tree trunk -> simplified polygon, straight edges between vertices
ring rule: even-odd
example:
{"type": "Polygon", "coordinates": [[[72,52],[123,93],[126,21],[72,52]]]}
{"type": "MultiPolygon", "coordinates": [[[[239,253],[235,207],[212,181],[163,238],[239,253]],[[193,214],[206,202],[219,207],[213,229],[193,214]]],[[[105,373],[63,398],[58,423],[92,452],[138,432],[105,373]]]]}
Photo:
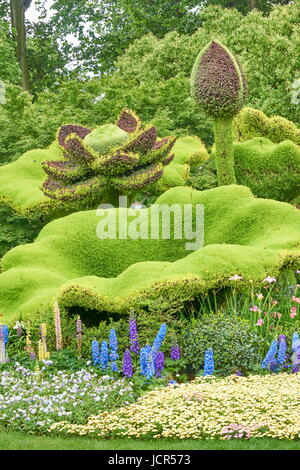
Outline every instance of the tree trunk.
{"type": "Polygon", "coordinates": [[[248,0],[249,10],[250,11],[254,9],[255,7],[256,9],[256,0],[248,0]]]}
{"type": "Polygon", "coordinates": [[[27,61],[26,48],[26,41],[25,18],[25,13],[24,4],[23,0],[10,0],[11,14],[11,21],[15,36],[17,57],[22,73],[22,86],[25,91],[29,91],[29,74],[27,61]]]}

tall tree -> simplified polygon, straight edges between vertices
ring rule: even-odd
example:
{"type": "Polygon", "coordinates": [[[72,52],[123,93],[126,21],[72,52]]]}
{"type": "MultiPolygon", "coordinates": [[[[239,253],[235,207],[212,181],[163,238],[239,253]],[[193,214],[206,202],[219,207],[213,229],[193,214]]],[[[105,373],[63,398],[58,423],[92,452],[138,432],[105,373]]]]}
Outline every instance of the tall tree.
{"type": "Polygon", "coordinates": [[[26,48],[26,39],[25,16],[25,12],[27,8],[29,8],[32,0],[10,0],[11,20],[13,30],[15,37],[17,57],[21,69],[22,75],[22,86],[25,91],[29,91],[30,86],[29,81],[29,75],[27,59],[26,48]]]}

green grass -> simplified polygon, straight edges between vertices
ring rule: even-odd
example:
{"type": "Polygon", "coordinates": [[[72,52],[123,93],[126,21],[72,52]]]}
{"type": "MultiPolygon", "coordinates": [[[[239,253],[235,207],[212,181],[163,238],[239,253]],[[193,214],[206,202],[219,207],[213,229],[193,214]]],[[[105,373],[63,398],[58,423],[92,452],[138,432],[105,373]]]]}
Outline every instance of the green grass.
{"type": "MultiPolygon", "coordinates": [[[[247,187],[232,185],[200,191],[185,187],[171,188],[156,201],[161,204],[192,204],[195,210],[196,204],[204,204],[204,246],[194,251],[186,251],[185,239],[119,239],[97,239],[96,228],[100,220],[95,211],[78,212],[50,223],[44,227],[34,243],[16,247],[3,257],[2,266],[4,272],[0,274],[0,310],[3,315],[2,321],[9,322],[18,319],[20,310],[25,318],[52,305],[53,299],[57,298],[62,307],[80,307],[123,314],[130,308],[134,308],[154,302],[160,308],[159,301],[175,305],[209,289],[226,285],[230,276],[238,274],[249,280],[259,281],[270,275],[277,275],[279,270],[290,261],[296,264],[300,243],[300,212],[293,206],[275,201],[255,198],[247,187]]],[[[126,208],[120,209],[118,213],[131,220],[126,208]]]]}
{"type": "Polygon", "coordinates": [[[0,450],[300,450],[300,441],[293,441],[273,439],[251,439],[247,441],[242,441],[232,440],[228,441],[214,440],[203,441],[199,440],[170,440],[166,439],[154,440],[131,440],[127,439],[99,440],[94,438],[76,437],[64,437],[35,436],[14,432],[2,432],[0,434],[0,450]]]}

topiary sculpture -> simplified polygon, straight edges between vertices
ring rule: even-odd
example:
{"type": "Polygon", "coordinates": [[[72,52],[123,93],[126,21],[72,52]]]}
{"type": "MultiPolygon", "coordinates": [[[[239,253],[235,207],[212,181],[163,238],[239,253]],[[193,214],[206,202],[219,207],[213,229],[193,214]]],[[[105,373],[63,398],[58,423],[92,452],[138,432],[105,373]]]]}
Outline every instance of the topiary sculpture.
{"type": "Polygon", "coordinates": [[[216,153],[216,165],[219,185],[224,185],[236,183],[234,167],[234,162],[232,128],[232,122],[234,117],[244,104],[247,93],[247,85],[244,73],[238,62],[233,55],[224,45],[217,41],[212,41],[200,52],[194,64],[191,76],[191,92],[192,96],[201,108],[203,110],[214,119],[214,129],[216,153]]]}
{"type": "Polygon", "coordinates": [[[279,143],[285,140],[289,140],[300,146],[300,129],[292,122],[280,116],[275,116],[267,117],[262,111],[248,107],[244,107],[237,115],[234,119],[233,123],[234,127],[234,133],[236,140],[243,142],[256,137],[264,137],[275,143],[279,143]]]}
{"type": "MultiPolygon", "coordinates": [[[[149,311],[175,311],[181,308],[185,301],[209,290],[235,285],[234,275],[242,276],[241,287],[252,286],[269,276],[277,277],[284,269],[299,269],[300,241],[300,212],[293,206],[276,201],[256,198],[246,186],[228,185],[200,192],[187,187],[172,188],[159,197],[156,204],[173,205],[183,208],[190,203],[196,211],[196,205],[204,204],[204,246],[187,252],[185,238],[178,238],[174,232],[175,221],[171,218],[171,238],[146,238],[140,233],[137,238],[123,237],[120,233],[128,223],[128,231],[134,219],[144,213],[149,217],[150,232],[153,225],[152,208],[137,210],[121,208],[107,210],[108,217],[116,217],[116,238],[97,238],[96,233],[99,222],[94,210],[78,212],[56,220],[44,227],[34,243],[20,246],[13,249],[3,257],[0,278],[0,310],[5,323],[17,320],[21,311],[24,320],[51,307],[55,298],[62,308],[86,309],[87,316],[91,310],[108,313],[127,314],[131,308],[149,311]]],[[[177,229],[185,223],[183,219],[175,225],[177,229]]],[[[159,226],[163,228],[162,220],[159,226]]]]}
{"type": "MultiPolygon", "coordinates": [[[[243,142],[234,142],[233,146],[234,150],[235,172],[238,184],[248,186],[257,197],[280,200],[284,202],[297,203],[300,197],[300,147],[289,140],[285,140],[277,144],[268,139],[261,137],[257,137],[243,142]]],[[[214,155],[214,149],[211,158],[203,164],[200,171],[198,170],[192,174],[189,182],[194,187],[202,190],[217,186],[217,179],[214,155]]]]}
{"type": "Polygon", "coordinates": [[[42,190],[46,196],[56,200],[64,201],[75,200],[98,196],[100,201],[118,204],[119,194],[131,196],[139,190],[160,179],[163,174],[163,168],[171,162],[174,157],[171,150],[175,142],[175,137],[166,137],[158,140],[157,129],[151,125],[143,127],[139,118],[130,110],[122,110],[116,125],[112,124],[105,124],[93,130],[85,127],[74,125],[65,125],[60,128],[57,135],[58,143],[62,147],[64,159],[56,161],[44,161],[42,166],[48,177],[42,186],[42,190]]]}

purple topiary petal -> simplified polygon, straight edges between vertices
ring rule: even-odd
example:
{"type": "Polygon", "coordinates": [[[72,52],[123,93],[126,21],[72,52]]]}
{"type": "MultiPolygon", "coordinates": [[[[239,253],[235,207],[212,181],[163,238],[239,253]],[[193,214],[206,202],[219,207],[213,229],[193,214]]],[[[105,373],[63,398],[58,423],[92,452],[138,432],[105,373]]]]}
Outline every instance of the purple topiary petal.
{"type": "Polygon", "coordinates": [[[58,144],[65,148],[65,143],[66,139],[70,134],[74,134],[82,139],[91,132],[91,129],[87,128],[83,126],[71,124],[67,124],[69,125],[64,125],[60,127],[57,133],[58,144]]]}
{"type": "Polygon", "coordinates": [[[141,121],[132,110],[126,109],[125,109],[121,111],[121,112],[116,125],[126,132],[131,133],[141,129],[141,121]]]}

